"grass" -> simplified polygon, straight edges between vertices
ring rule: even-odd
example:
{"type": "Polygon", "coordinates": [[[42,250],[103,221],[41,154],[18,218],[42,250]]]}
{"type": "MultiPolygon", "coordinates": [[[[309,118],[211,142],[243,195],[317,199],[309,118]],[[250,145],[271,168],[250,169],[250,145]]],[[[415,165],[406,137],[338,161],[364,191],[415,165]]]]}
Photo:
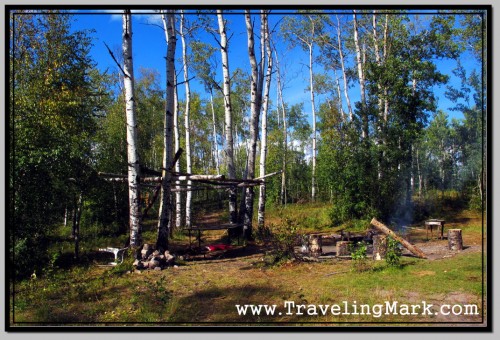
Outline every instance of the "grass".
{"type": "Polygon", "coordinates": [[[330,205],[322,203],[303,203],[299,204],[289,204],[283,207],[273,207],[267,210],[266,211],[266,220],[269,225],[281,223],[281,219],[284,215],[291,219],[299,222],[301,230],[305,233],[310,232],[318,232],[332,230],[329,214],[331,207],[330,205]]]}
{"type": "MultiPolygon", "coordinates": [[[[171,267],[160,272],[145,271],[140,274],[132,273],[128,262],[119,268],[98,267],[92,261],[73,263],[69,266],[56,266],[42,276],[14,283],[10,288],[15,291],[11,296],[15,324],[26,322],[65,324],[84,322],[103,324],[151,322],[154,326],[162,323],[191,324],[206,322],[210,325],[284,322],[298,324],[309,322],[322,322],[332,325],[343,325],[339,322],[425,322],[481,321],[481,317],[449,318],[442,316],[414,316],[394,315],[375,318],[371,315],[310,316],[288,315],[283,310],[284,301],[293,301],[297,304],[339,304],[343,302],[374,305],[386,301],[397,301],[402,304],[427,302],[437,305],[444,303],[475,304],[481,307],[483,289],[482,254],[478,251],[463,252],[451,257],[429,261],[403,256],[401,268],[388,267],[384,261],[372,261],[368,270],[357,272],[349,260],[331,260],[323,262],[299,262],[289,261],[280,266],[263,266],[265,253],[259,246],[250,244],[246,247],[238,247],[221,258],[197,261],[188,261],[176,268],[171,267]],[[235,309],[237,304],[276,304],[283,315],[240,316],[235,309]]],[[[298,206],[289,205],[281,211],[271,210],[267,212],[268,222],[278,224],[283,215],[299,221],[303,232],[329,231],[328,218],[328,206],[319,204],[305,204],[298,206]]],[[[480,245],[482,240],[480,216],[469,211],[461,211],[447,222],[447,227],[460,227],[463,231],[465,245],[480,245]]],[[[144,241],[154,243],[154,222],[145,226],[144,241]]],[[[188,241],[185,235],[177,233],[171,243],[186,245],[188,241]]],[[[207,240],[216,240],[220,233],[207,235],[207,240]]],[[[102,239],[103,247],[111,239],[102,239]]],[[[92,241],[92,247],[98,243],[92,241]]]]}
{"type": "MultiPolygon", "coordinates": [[[[141,274],[114,275],[110,269],[94,268],[76,268],[68,272],[61,272],[51,278],[36,279],[16,285],[15,312],[17,322],[29,321],[46,323],[57,322],[67,323],[82,322],[106,323],[111,322],[169,322],[186,323],[209,322],[216,323],[239,322],[338,322],[344,320],[354,322],[374,321],[369,316],[349,317],[305,317],[284,315],[273,317],[263,316],[259,318],[252,316],[241,317],[236,313],[235,304],[275,304],[282,307],[285,301],[307,304],[331,304],[345,301],[371,304],[382,303],[387,300],[396,300],[402,303],[417,303],[423,300],[438,304],[446,301],[445,297],[459,295],[466,298],[464,303],[475,303],[481,306],[481,254],[475,253],[437,261],[428,261],[405,258],[402,269],[389,268],[383,263],[377,263],[374,270],[359,273],[351,271],[349,261],[336,261],[321,263],[289,263],[283,266],[267,268],[256,265],[260,260],[259,256],[191,263],[186,266],[159,272],[145,272],[141,274]]],[[[403,317],[381,318],[382,321],[409,321],[403,317]]],[[[433,321],[423,317],[423,321],[433,321]]]]}

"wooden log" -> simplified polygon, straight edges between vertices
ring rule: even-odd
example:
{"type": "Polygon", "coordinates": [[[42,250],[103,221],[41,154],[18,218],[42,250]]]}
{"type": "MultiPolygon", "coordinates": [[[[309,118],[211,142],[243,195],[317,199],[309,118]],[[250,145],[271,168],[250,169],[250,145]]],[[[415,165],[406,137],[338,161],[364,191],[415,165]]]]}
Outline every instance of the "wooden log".
{"type": "Polygon", "coordinates": [[[463,250],[463,246],[462,231],[461,229],[449,229],[448,232],[448,244],[449,250],[463,250]]]}
{"type": "Polygon", "coordinates": [[[374,235],[372,239],[373,239],[373,259],[376,260],[381,260],[385,258],[387,251],[387,236],[385,235],[374,235]]]}
{"type": "Polygon", "coordinates": [[[427,258],[425,254],[418,248],[396,234],[382,223],[377,220],[373,218],[370,223],[370,224],[378,230],[386,235],[390,236],[394,239],[399,242],[414,255],[420,258],[427,258]]]}
{"type": "Polygon", "coordinates": [[[336,244],[336,255],[337,257],[350,255],[350,247],[352,244],[352,242],[348,241],[338,241],[336,244]]]}
{"type": "Polygon", "coordinates": [[[322,253],[322,235],[314,234],[308,236],[308,243],[309,255],[313,257],[319,257],[322,253]]]}
{"type": "Polygon", "coordinates": [[[188,180],[192,181],[201,180],[222,180],[226,177],[223,175],[190,175],[188,176],[172,176],[172,180],[177,180],[181,181],[188,180]]]}
{"type": "Polygon", "coordinates": [[[255,178],[254,180],[261,180],[265,178],[269,177],[279,174],[283,173],[282,172],[282,170],[279,171],[267,174],[263,176],[255,178]]]}

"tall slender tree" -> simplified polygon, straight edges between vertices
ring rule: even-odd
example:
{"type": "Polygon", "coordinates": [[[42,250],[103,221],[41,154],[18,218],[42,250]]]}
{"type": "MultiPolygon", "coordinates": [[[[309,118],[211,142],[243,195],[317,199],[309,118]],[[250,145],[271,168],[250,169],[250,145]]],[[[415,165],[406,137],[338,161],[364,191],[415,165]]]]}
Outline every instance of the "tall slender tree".
{"type": "Polygon", "coordinates": [[[175,17],[174,10],[168,10],[163,14],[167,25],[168,41],[166,62],[167,64],[167,70],[166,107],[164,125],[164,147],[162,168],[161,196],[158,225],[158,233],[156,245],[157,249],[162,249],[164,250],[168,248],[168,238],[171,220],[170,216],[171,212],[171,174],[170,170],[172,166],[173,156],[172,138],[173,134],[175,102],[174,100],[175,84],[175,51],[177,38],[175,31],[175,17]]]}
{"type": "Polygon", "coordinates": [[[134,92],[134,75],[132,55],[132,22],[130,10],[125,10],[122,17],[122,44],[124,64],[124,82],[126,111],[127,131],[128,178],[129,192],[129,214],[130,236],[130,247],[138,247],[141,242],[141,222],[140,199],[140,170],[139,157],[137,147],[138,136],[137,135],[137,121],[135,108],[136,106],[134,92]]]}
{"type": "MultiPolygon", "coordinates": [[[[178,89],[175,85],[174,92],[174,116],[173,120],[174,128],[174,149],[175,151],[179,150],[180,146],[179,118],[179,110],[178,89]]],[[[182,194],[180,185],[180,181],[176,181],[175,202],[175,228],[181,228],[182,222],[182,194]]],[[[168,47],[169,39],[169,33],[167,19],[166,15],[162,15],[162,20],[165,37],[165,41],[168,47]]],[[[176,162],[174,168],[175,172],[180,173],[180,162],[176,162]]],[[[177,75],[174,71],[174,84],[177,84],[177,75]]],[[[172,227],[170,231],[174,231],[172,227]]]]}
{"type": "MultiPolygon", "coordinates": [[[[182,52],[183,68],[185,91],[185,100],[184,121],[185,135],[186,169],[187,173],[192,173],[191,147],[190,118],[191,90],[190,90],[188,62],[186,37],[187,33],[185,25],[185,18],[184,11],[180,10],[180,33],[182,45],[182,52]]],[[[188,190],[186,194],[186,210],[185,215],[186,221],[185,226],[189,228],[191,225],[191,212],[192,196],[191,185],[191,181],[187,181],[187,186],[188,190]]]]}
{"type": "Polygon", "coordinates": [[[284,25],[283,26],[285,38],[291,38],[293,44],[297,44],[304,50],[308,51],[309,61],[308,65],[309,75],[309,89],[311,105],[312,125],[312,167],[311,198],[314,202],[316,198],[317,187],[316,178],[317,141],[316,116],[316,107],[315,100],[313,63],[314,59],[314,50],[319,36],[321,35],[324,24],[321,15],[306,12],[300,12],[301,15],[298,20],[297,17],[287,17],[284,25]]]}
{"type": "MultiPolygon", "coordinates": [[[[260,164],[260,177],[264,176],[266,173],[267,147],[267,115],[269,104],[269,94],[270,90],[273,65],[273,59],[270,41],[270,37],[268,21],[268,12],[262,9],[261,14],[262,28],[261,37],[262,53],[264,56],[264,46],[266,52],[265,56],[267,57],[267,68],[265,76],[265,84],[263,92],[262,117],[261,126],[261,141],[260,164]]],[[[258,217],[258,225],[260,228],[264,227],[265,217],[266,195],[266,185],[265,183],[260,186],[259,194],[258,217]]]]}
{"type": "MultiPolygon", "coordinates": [[[[223,94],[224,98],[225,120],[226,149],[225,147],[226,160],[228,171],[228,176],[231,180],[236,178],[236,173],[234,161],[233,122],[232,123],[233,116],[231,98],[231,80],[229,68],[228,47],[228,40],[226,30],[226,22],[223,16],[222,10],[217,10],[217,15],[220,39],[219,43],[220,47],[223,73],[223,94]]],[[[229,203],[230,221],[233,223],[237,223],[237,198],[236,189],[232,188],[229,191],[229,203]]]]}
{"type": "MultiPolygon", "coordinates": [[[[255,175],[256,154],[259,122],[260,110],[262,102],[262,91],[260,82],[263,77],[259,69],[255,52],[255,44],[253,23],[252,23],[250,11],[246,9],[245,14],[245,20],[247,32],[248,52],[252,72],[251,77],[251,86],[250,129],[250,144],[247,163],[247,179],[253,179],[255,175]]],[[[253,187],[246,188],[245,203],[244,226],[246,238],[252,238],[252,222],[253,212],[254,192],[253,187]]]]}

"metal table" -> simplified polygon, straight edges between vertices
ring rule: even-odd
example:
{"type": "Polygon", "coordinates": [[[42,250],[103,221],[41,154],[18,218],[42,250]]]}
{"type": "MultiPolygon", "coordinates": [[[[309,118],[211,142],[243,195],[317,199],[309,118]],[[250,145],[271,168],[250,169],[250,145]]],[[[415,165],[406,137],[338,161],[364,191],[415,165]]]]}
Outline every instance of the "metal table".
{"type": "Polygon", "coordinates": [[[441,229],[441,234],[440,239],[442,239],[444,238],[443,233],[444,235],[444,228],[445,220],[435,219],[432,219],[425,221],[425,226],[427,239],[429,239],[428,234],[429,227],[431,231],[431,236],[432,238],[433,228],[435,226],[436,226],[441,229]]]}

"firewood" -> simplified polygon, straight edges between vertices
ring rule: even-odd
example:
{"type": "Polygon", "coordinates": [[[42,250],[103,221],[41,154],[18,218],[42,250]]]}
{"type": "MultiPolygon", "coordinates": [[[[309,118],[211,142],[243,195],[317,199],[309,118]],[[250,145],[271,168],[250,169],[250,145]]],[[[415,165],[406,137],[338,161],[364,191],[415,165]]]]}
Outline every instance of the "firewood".
{"type": "Polygon", "coordinates": [[[390,236],[394,239],[399,242],[407,249],[416,256],[420,258],[427,258],[427,256],[417,247],[413,245],[396,234],[382,223],[377,220],[373,218],[370,223],[373,226],[378,230],[385,234],[386,235],[390,236]]]}

